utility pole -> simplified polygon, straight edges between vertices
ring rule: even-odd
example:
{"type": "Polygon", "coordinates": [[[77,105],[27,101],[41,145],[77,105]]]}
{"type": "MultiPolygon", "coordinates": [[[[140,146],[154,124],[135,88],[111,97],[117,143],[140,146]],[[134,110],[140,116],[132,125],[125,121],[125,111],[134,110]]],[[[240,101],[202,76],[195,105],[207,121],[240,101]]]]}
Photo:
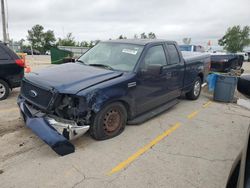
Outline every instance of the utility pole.
{"type": "Polygon", "coordinates": [[[1,0],[1,11],[2,21],[3,35],[3,41],[4,43],[8,43],[7,32],[6,20],[5,9],[4,0],[1,0]]]}

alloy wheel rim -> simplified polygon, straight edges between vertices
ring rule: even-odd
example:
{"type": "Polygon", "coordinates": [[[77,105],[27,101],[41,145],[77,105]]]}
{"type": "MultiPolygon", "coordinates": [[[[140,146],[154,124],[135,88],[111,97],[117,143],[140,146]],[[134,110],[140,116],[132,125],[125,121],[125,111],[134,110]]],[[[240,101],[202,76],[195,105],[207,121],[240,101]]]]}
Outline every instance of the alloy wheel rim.
{"type": "Polygon", "coordinates": [[[0,98],[1,98],[5,95],[6,91],[6,89],[4,85],[0,83],[0,98]]]}
{"type": "Polygon", "coordinates": [[[201,87],[200,89],[200,82],[198,81],[196,81],[194,87],[194,95],[197,96],[199,95],[200,91],[201,87]]]}

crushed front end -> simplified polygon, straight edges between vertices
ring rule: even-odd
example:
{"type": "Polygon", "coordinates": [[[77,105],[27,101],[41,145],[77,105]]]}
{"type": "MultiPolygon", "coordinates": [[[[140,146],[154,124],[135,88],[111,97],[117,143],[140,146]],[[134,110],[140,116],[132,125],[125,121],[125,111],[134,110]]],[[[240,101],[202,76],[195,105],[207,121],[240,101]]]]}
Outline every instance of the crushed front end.
{"type": "Polygon", "coordinates": [[[74,145],[69,141],[77,138],[81,136],[88,131],[90,122],[90,113],[87,109],[87,106],[83,98],[80,98],[73,95],[66,94],[62,94],[52,88],[48,88],[42,87],[30,82],[27,80],[23,80],[21,89],[21,93],[19,97],[17,102],[19,106],[21,114],[26,124],[31,130],[54,150],[58,154],[63,156],[71,153],[75,151],[74,145]]]}

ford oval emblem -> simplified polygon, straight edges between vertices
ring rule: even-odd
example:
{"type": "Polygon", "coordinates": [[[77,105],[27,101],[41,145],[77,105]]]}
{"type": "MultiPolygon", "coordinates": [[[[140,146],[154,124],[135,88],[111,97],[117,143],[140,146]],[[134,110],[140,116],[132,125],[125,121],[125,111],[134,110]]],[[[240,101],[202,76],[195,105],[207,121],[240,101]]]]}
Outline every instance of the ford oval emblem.
{"type": "Polygon", "coordinates": [[[29,93],[30,96],[34,98],[34,97],[38,97],[36,96],[38,95],[36,91],[32,90],[30,90],[29,93]]]}

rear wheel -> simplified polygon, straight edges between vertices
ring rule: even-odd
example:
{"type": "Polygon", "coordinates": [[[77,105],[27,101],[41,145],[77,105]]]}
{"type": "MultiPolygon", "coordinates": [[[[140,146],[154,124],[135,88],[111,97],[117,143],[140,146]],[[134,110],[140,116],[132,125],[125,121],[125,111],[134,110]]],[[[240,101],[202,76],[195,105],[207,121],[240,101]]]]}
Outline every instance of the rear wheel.
{"type": "Polygon", "coordinates": [[[116,102],[110,104],[106,106],[100,111],[96,114],[92,121],[92,124],[90,129],[90,133],[93,138],[99,140],[103,140],[108,139],[114,137],[118,135],[124,130],[127,120],[127,113],[126,108],[121,104],[123,103],[116,102]]]}
{"type": "Polygon", "coordinates": [[[6,99],[9,95],[10,90],[9,86],[5,81],[1,80],[0,81],[0,100],[2,100],[6,99]]]}
{"type": "Polygon", "coordinates": [[[191,100],[195,100],[199,98],[201,91],[201,78],[199,77],[197,77],[193,85],[193,86],[192,90],[187,93],[186,92],[186,97],[191,100]]]}

